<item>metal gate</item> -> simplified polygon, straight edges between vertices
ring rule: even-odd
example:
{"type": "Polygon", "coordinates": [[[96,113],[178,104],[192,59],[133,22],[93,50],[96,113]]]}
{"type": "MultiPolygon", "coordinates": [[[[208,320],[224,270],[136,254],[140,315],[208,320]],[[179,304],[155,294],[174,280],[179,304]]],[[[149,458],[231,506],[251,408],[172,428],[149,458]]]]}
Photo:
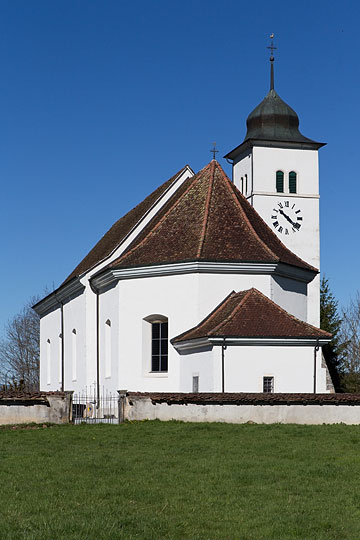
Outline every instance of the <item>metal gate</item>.
{"type": "Polygon", "coordinates": [[[73,394],[72,416],[74,424],[87,423],[87,424],[106,423],[119,423],[119,396],[114,394],[108,393],[102,395],[98,398],[96,394],[91,395],[86,393],[73,394]]]}

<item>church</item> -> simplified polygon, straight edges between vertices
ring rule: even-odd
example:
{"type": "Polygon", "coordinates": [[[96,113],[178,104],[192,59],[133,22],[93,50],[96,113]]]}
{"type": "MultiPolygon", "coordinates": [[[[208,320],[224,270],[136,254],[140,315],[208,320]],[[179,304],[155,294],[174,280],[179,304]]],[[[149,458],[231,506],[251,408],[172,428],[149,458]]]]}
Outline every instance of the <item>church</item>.
{"type": "Polygon", "coordinates": [[[274,59],[270,56],[270,91],[247,118],[247,130],[244,141],[224,156],[232,165],[232,179],[228,178],[215,157],[197,174],[187,164],[113,225],[58,288],[33,307],[40,316],[40,387],[42,391],[64,390],[101,395],[122,389],[144,392],[228,392],[325,393],[334,391],[321,347],[330,341],[331,335],[319,329],[320,317],[319,175],[318,152],[323,144],[301,135],[297,113],[281,99],[274,88],[274,59]]]}

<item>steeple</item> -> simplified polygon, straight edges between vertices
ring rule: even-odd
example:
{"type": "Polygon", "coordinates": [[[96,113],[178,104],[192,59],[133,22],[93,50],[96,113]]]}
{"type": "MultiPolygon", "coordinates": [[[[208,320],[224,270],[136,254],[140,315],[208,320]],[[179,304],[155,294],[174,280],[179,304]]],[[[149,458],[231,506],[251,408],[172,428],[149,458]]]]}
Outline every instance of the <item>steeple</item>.
{"type": "Polygon", "coordinates": [[[262,101],[249,115],[247,119],[247,131],[243,142],[224,157],[233,159],[245,143],[251,143],[257,141],[261,142],[265,141],[269,142],[273,146],[277,141],[281,146],[289,142],[292,146],[300,143],[302,147],[319,148],[324,144],[315,141],[304,136],[299,130],[299,119],[297,113],[285,102],[280,97],[275,90],[274,79],[274,50],[278,48],[274,46],[274,34],[270,34],[271,44],[267,47],[271,50],[270,57],[270,89],[267,95],[262,101]]]}

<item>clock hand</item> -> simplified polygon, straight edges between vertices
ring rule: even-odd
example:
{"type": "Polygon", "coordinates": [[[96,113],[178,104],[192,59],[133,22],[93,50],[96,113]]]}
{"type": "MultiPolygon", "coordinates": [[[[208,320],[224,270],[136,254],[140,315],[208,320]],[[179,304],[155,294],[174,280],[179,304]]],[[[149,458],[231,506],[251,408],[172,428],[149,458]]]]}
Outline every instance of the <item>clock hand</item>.
{"type": "Polygon", "coordinates": [[[279,213],[283,215],[286,220],[293,226],[295,226],[295,222],[292,221],[291,218],[280,209],[279,212],[279,213]]]}

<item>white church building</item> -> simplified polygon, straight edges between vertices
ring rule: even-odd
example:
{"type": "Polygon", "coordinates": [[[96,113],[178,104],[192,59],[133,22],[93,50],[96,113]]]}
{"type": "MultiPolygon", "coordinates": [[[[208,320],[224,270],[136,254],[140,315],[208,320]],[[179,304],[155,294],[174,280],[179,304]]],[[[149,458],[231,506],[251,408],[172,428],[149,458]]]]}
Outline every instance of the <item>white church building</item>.
{"type": "Polygon", "coordinates": [[[278,95],[274,89],[273,60],[271,56],[271,90],[247,118],[247,131],[244,141],[224,157],[233,164],[231,181],[215,158],[197,174],[187,165],[159,187],[137,206],[117,221],[58,288],[33,307],[41,317],[40,370],[40,386],[42,391],[71,390],[78,392],[115,392],[120,389],[144,392],[239,392],[322,393],[334,390],[320,349],[332,336],[318,328],[320,319],[319,182],[318,151],[323,145],[300,134],[298,115],[278,95]]]}

